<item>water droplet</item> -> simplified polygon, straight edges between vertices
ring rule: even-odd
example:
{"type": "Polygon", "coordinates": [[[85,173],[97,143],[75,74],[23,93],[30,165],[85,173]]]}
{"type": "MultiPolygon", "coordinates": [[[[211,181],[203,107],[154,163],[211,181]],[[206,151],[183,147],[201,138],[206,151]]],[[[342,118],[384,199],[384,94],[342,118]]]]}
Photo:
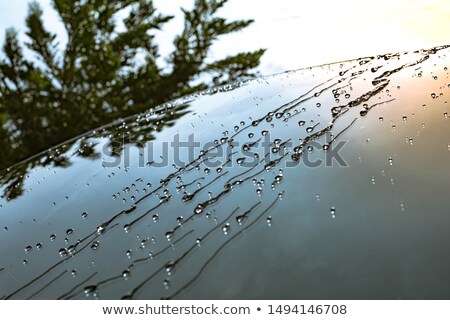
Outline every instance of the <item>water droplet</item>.
{"type": "Polygon", "coordinates": [[[175,267],[175,265],[173,261],[169,261],[165,266],[165,269],[168,275],[171,275],[175,267]]]}
{"type": "Polygon", "coordinates": [[[341,108],[342,107],[333,107],[331,110],[331,111],[333,115],[337,115],[339,112],[340,114],[341,108]]]}
{"type": "Polygon", "coordinates": [[[67,251],[65,248],[61,248],[59,251],[60,256],[64,258],[68,256],[68,252],[67,251]]]}
{"type": "Polygon", "coordinates": [[[403,121],[403,122],[407,122],[407,116],[405,115],[402,117],[403,121]]]}
{"type": "Polygon", "coordinates": [[[53,233],[50,237],[50,240],[53,241],[56,239],[56,235],[54,234],[53,233]]]}
{"type": "Polygon", "coordinates": [[[170,230],[168,231],[167,231],[165,235],[167,240],[170,241],[171,241],[172,238],[174,234],[174,231],[170,230]]]}
{"type": "Polygon", "coordinates": [[[130,270],[128,269],[124,270],[122,273],[122,277],[127,280],[128,280],[131,274],[130,270]]]}
{"type": "Polygon", "coordinates": [[[261,133],[262,136],[266,136],[268,133],[268,131],[267,130],[263,130],[261,133]]]}
{"type": "Polygon", "coordinates": [[[164,196],[160,196],[159,199],[160,203],[166,203],[170,200],[171,196],[172,195],[162,195],[164,196]]]}
{"type": "Polygon", "coordinates": [[[103,234],[101,233],[105,232],[107,225],[106,223],[103,224],[97,227],[97,234],[103,234]]]}
{"type": "Polygon", "coordinates": [[[77,276],[77,272],[74,268],[71,272],[71,275],[75,278],[77,276]]]}
{"type": "Polygon", "coordinates": [[[226,223],[223,227],[222,225],[222,230],[225,235],[227,235],[230,231],[231,228],[230,227],[229,223],[226,223]]]}
{"type": "Polygon", "coordinates": [[[67,248],[69,249],[67,249],[69,254],[72,255],[75,253],[76,249],[76,245],[72,245],[67,248]]]}
{"type": "Polygon", "coordinates": [[[84,288],[84,292],[86,296],[90,296],[91,294],[95,293],[96,289],[97,291],[97,286],[93,285],[89,286],[88,286],[84,288]]]}
{"type": "Polygon", "coordinates": [[[37,243],[36,245],[36,249],[39,250],[42,248],[42,243],[37,243]]]}
{"type": "Polygon", "coordinates": [[[26,246],[28,247],[24,247],[26,248],[24,249],[26,253],[28,253],[32,250],[32,246],[26,246]]]}
{"type": "Polygon", "coordinates": [[[183,216],[180,216],[176,218],[178,225],[182,225],[184,221],[184,220],[183,216]]]}
{"type": "Polygon", "coordinates": [[[383,123],[384,118],[383,117],[379,117],[380,124],[381,123],[383,123]]]}
{"type": "Polygon", "coordinates": [[[242,158],[238,158],[236,161],[237,164],[240,165],[245,161],[245,157],[240,157],[242,158]]]}
{"type": "Polygon", "coordinates": [[[268,216],[266,220],[267,224],[269,227],[272,226],[272,217],[270,216],[268,216]]]}
{"type": "Polygon", "coordinates": [[[316,103],[316,107],[321,107],[321,103],[316,103]]]}
{"type": "Polygon", "coordinates": [[[393,165],[393,158],[391,157],[390,156],[388,160],[389,164],[389,165],[393,165]]]}
{"type": "MultiPolygon", "coordinates": [[[[243,214],[244,215],[238,215],[236,218],[236,222],[240,225],[247,219],[247,215],[243,214]]],[[[224,230],[224,228],[226,225],[222,228],[225,234],[227,234],[226,231],[228,230],[224,230]]]]}
{"type": "Polygon", "coordinates": [[[24,261],[22,262],[24,266],[27,266],[28,265],[28,261],[25,259],[26,260],[22,260],[24,261]]]}
{"type": "Polygon", "coordinates": [[[97,250],[99,246],[99,241],[94,241],[91,245],[91,249],[93,250],[97,250]]]}
{"type": "Polygon", "coordinates": [[[132,250],[130,249],[126,251],[126,254],[129,259],[131,258],[132,254],[132,250]]]}
{"type": "Polygon", "coordinates": [[[82,218],[85,219],[88,217],[88,213],[87,212],[83,212],[81,215],[82,218]]]}
{"type": "Polygon", "coordinates": [[[257,188],[256,191],[257,195],[261,195],[262,193],[262,188],[257,188]]]}
{"type": "Polygon", "coordinates": [[[203,213],[204,209],[204,208],[200,203],[195,209],[195,213],[198,214],[199,214],[203,213]]]}
{"type": "Polygon", "coordinates": [[[167,279],[166,278],[163,282],[163,284],[166,290],[168,290],[170,287],[170,281],[167,279]]]}
{"type": "Polygon", "coordinates": [[[330,212],[333,219],[334,218],[336,217],[336,209],[334,206],[330,208],[330,212]]]}
{"type": "Polygon", "coordinates": [[[314,128],[312,127],[307,127],[306,130],[307,133],[311,133],[312,132],[314,128]]]}
{"type": "Polygon", "coordinates": [[[140,249],[145,249],[145,248],[147,244],[148,239],[147,241],[147,239],[143,239],[141,242],[140,247],[140,249]]]}
{"type": "Polygon", "coordinates": [[[75,230],[71,229],[67,229],[66,232],[66,233],[69,237],[73,232],[75,230]]]}
{"type": "Polygon", "coordinates": [[[304,126],[305,125],[305,121],[301,120],[298,122],[299,127],[300,126],[304,126]]]}
{"type": "Polygon", "coordinates": [[[158,214],[154,214],[152,217],[153,222],[155,222],[155,223],[159,221],[159,215],[158,214]]]}

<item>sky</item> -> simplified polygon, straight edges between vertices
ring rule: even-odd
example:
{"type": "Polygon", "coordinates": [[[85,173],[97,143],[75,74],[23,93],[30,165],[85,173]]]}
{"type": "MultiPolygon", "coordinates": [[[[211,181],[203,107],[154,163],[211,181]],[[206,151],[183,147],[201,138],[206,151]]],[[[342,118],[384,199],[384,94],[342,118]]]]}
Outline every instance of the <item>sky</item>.
{"type": "MultiPolygon", "coordinates": [[[[267,49],[259,70],[266,75],[326,63],[371,55],[417,49],[450,43],[450,0],[342,0],[338,1],[300,0],[229,0],[225,7],[220,11],[220,15],[230,19],[255,19],[254,24],[240,32],[225,36],[213,46],[210,58],[217,59],[242,51],[248,51],[263,48],[267,49]]],[[[183,22],[180,16],[180,6],[187,8],[191,7],[194,0],[154,0],[156,7],[164,13],[177,15],[178,18],[171,21],[157,37],[162,53],[161,63],[173,48],[172,44],[173,36],[183,28],[183,22]]],[[[26,40],[24,23],[28,0],[0,0],[0,44],[4,39],[4,32],[7,27],[14,26],[20,31],[22,41],[26,40]]],[[[44,23],[50,29],[58,32],[62,48],[66,40],[63,27],[50,4],[51,0],[38,0],[44,9],[44,23]]]]}

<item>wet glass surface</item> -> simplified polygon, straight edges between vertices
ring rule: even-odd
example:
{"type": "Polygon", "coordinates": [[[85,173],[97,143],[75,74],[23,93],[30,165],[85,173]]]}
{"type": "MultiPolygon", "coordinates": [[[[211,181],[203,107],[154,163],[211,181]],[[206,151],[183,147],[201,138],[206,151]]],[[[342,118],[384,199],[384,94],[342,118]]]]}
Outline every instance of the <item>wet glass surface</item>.
{"type": "Polygon", "coordinates": [[[448,192],[450,188],[449,48],[439,47],[429,50],[369,57],[294,71],[228,86],[184,98],[86,134],[4,171],[0,174],[0,298],[7,299],[235,299],[339,299],[450,298],[450,259],[448,254],[450,247],[448,192]]]}

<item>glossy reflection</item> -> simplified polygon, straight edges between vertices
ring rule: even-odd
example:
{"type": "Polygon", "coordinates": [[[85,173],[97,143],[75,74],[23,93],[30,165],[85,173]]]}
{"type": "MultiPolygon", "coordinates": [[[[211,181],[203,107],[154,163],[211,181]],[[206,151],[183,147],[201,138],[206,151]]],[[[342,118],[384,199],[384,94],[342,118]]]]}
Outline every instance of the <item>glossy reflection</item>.
{"type": "Polygon", "coordinates": [[[370,57],[295,71],[228,86],[175,101],[89,133],[48,151],[1,173],[0,230],[0,297],[4,299],[56,299],[263,298],[268,299],[449,298],[450,238],[447,192],[450,186],[450,138],[448,110],[449,89],[449,51],[445,46],[428,50],[370,57]]]}

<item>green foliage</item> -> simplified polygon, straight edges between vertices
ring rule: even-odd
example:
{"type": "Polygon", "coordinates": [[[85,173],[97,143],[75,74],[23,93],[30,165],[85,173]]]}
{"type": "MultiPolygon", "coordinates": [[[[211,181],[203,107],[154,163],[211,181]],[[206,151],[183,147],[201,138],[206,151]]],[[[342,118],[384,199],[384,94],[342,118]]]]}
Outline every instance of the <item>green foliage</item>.
{"type": "Polygon", "coordinates": [[[237,54],[219,61],[207,62],[207,57],[212,45],[223,35],[239,31],[251,24],[252,20],[229,21],[216,15],[218,11],[228,0],[196,0],[193,11],[184,10],[184,29],[174,40],[175,49],[166,60],[169,66],[163,70],[156,62],[160,51],[155,41],[155,35],[172,17],[158,13],[151,0],[53,0],[53,6],[63,22],[69,41],[63,51],[58,50],[57,36],[44,27],[42,18],[43,12],[37,2],[30,3],[26,21],[28,42],[24,44],[35,53],[37,59],[28,59],[24,54],[15,29],[7,29],[3,49],[4,57],[0,62],[0,169],[10,165],[73,137],[119,118],[142,112],[153,106],[195,91],[224,83],[254,76],[252,69],[258,66],[264,50],[237,54]],[[129,13],[123,21],[125,28],[119,31],[117,27],[117,15],[120,11],[129,13]],[[197,84],[192,86],[194,79],[197,84]]]}

